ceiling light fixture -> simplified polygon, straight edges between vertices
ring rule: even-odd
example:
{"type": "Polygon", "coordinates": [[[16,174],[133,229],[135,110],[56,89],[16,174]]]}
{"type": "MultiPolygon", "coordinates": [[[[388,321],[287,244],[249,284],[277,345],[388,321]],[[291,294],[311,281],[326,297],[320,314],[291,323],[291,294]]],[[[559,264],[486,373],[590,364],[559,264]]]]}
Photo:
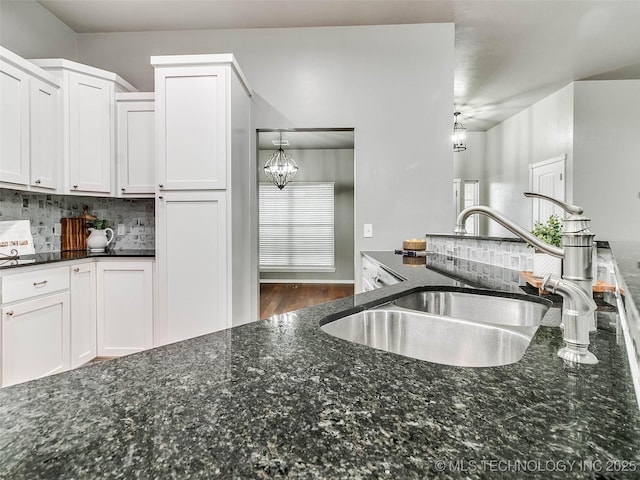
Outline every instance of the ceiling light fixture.
{"type": "Polygon", "coordinates": [[[466,150],[465,140],[466,142],[466,130],[463,126],[458,120],[458,116],[460,115],[460,112],[454,112],[454,118],[453,135],[452,139],[453,143],[453,152],[459,152],[466,150]]]}
{"type": "Polygon", "coordinates": [[[298,168],[292,157],[284,151],[281,145],[283,144],[282,137],[282,132],[280,132],[280,147],[271,156],[264,166],[264,172],[268,179],[281,190],[294,178],[298,170],[298,168]]]}

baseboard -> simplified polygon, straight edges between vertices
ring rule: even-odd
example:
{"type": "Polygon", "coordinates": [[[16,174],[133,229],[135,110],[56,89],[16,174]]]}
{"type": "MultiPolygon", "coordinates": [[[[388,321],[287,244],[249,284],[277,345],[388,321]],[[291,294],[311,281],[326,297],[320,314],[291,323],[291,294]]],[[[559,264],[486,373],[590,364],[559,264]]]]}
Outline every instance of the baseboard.
{"type": "Polygon", "coordinates": [[[321,280],[287,279],[260,279],[259,283],[263,284],[293,284],[297,283],[304,284],[343,284],[347,285],[349,284],[354,285],[356,280],[321,280]]]}

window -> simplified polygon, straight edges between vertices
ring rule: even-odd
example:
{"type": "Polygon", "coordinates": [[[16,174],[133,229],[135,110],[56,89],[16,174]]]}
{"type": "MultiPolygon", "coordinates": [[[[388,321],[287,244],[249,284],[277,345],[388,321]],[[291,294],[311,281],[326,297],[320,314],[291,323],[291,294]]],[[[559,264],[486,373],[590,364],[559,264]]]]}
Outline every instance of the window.
{"type": "Polygon", "coordinates": [[[334,256],[334,182],[297,182],[288,184],[282,191],[270,183],[259,183],[259,230],[260,240],[259,245],[260,267],[261,271],[335,271],[334,256]]]}

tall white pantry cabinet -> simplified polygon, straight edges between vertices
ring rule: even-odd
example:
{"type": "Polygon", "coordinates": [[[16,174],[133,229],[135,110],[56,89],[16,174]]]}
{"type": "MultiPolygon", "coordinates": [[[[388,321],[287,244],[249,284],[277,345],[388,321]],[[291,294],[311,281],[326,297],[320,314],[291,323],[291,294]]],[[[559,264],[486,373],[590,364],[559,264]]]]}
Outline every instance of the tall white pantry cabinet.
{"type": "Polygon", "coordinates": [[[252,265],[251,240],[256,233],[249,211],[257,183],[254,163],[251,159],[250,102],[251,90],[232,53],[197,55],[153,56],[150,63],[155,67],[157,184],[156,191],[156,249],[158,305],[156,328],[156,344],[161,345],[243,324],[257,319],[258,307],[257,265],[252,265]]]}

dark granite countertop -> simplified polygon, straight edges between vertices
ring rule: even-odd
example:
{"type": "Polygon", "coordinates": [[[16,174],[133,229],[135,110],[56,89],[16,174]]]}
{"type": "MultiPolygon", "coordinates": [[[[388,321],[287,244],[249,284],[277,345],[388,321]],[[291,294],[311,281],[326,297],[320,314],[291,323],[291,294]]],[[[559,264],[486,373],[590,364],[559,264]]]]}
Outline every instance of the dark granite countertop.
{"type": "Polygon", "coordinates": [[[413,268],[412,279],[395,285],[125,357],[0,390],[0,477],[13,479],[62,478],[324,478],[329,479],[408,478],[638,478],[640,469],[640,414],[633,389],[624,344],[616,333],[616,312],[598,312],[599,331],[592,335],[592,349],[601,363],[576,369],[565,365],[555,354],[563,341],[558,327],[540,327],[522,360],[512,365],[488,368],[460,368],[421,361],[349,343],[321,332],[317,324],[327,316],[358,312],[414,287],[480,283],[500,272],[483,273],[484,267],[463,263],[450,271],[413,268]],[[461,282],[453,277],[466,268],[469,277],[461,282]]]}
{"type": "Polygon", "coordinates": [[[640,305],[640,241],[636,242],[610,242],[614,257],[619,270],[623,277],[628,291],[633,297],[636,305],[640,305]]]}
{"type": "Polygon", "coordinates": [[[431,237],[435,237],[461,239],[475,239],[482,240],[501,241],[505,241],[522,243],[526,243],[522,239],[515,237],[506,237],[484,236],[467,234],[463,235],[457,234],[451,232],[449,233],[427,233],[426,236],[431,237]]]}
{"type": "Polygon", "coordinates": [[[155,257],[155,250],[143,249],[131,249],[127,250],[106,250],[105,252],[73,251],[60,251],[44,253],[40,253],[33,255],[21,255],[18,259],[14,260],[4,258],[0,260],[0,270],[11,268],[16,268],[48,264],[76,260],[92,258],[106,258],[149,257],[155,257]]]}

